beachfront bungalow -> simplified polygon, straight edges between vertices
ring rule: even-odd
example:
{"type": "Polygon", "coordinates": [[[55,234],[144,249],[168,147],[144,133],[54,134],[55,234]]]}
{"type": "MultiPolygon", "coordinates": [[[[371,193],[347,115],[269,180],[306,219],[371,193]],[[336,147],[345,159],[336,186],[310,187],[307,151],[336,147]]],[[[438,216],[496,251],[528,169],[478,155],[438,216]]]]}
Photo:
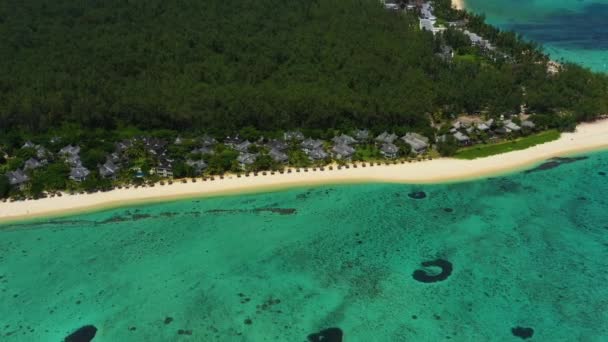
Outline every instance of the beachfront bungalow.
{"type": "Polygon", "coordinates": [[[478,123],[476,126],[476,128],[478,131],[485,132],[490,130],[490,126],[485,123],[481,122],[483,123],[478,123]]]}
{"type": "Polygon", "coordinates": [[[214,151],[212,147],[208,146],[203,146],[203,147],[196,149],[194,149],[189,153],[193,154],[210,155],[214,154],[214,151]]]}
{"type": "Polygon", "coordinates": [[[22,169],[17,169],[17,170],[9,172],[6,173],[6,176],[11,186],[16,186],[20,189],[22,190],[29,179],[29,178],[22,169]]]}
{"type": "Polygon", "coordinates": [[[254,164],[257,159],[258,154],[254,154],[246,152],[241,152],[237,158],[237,161],[240,165],[242,169],[244,169],[248,166],[254,164]]]}
{"type": "Polygon", "coordinates": [[[196,174],[200,174],[209,166],[202,160],[188,160],[187,159],[186,164],[193,168],[196,174]]]}
{"type": "Polygon", "coordinates": [[[329,157],[328,153],[324,151],[322,147],[318,147],[318,148],[313,149],[306,153],[310,160],[314,160],[312,161],[319,160],[323,160],[329,157]]]}
{"type": "Polygon", "coordinates": [[[437,56],[445,62],[450,62],[454,57],[454,51],[450,46],[443,44],[441,47],[440,52],[436,53],[437,56]]]}
{"type": "Polygon", "coordinates": [[[318,149],[322,149],[324,143],[322,140],[309,138],[305,140],[301,143],[301,145],[302,151],[306,153],[307,154],[314,150],[318,149]]]}
{"type": "Polygon", "coordinates": [[[108,159],[104,164],[99,166],[98,169],[100,176],[104,178],[108,178],[112,179],[116,178],[116,176],[119,170],[119,167],[110,159],[108,159]]]}
{"type": "Polygon", "coordinates": [[[237,144],[233,147],[236,151],[241,152],[247,152],[250,146],[252,146],[252,144],[250,141],[246,140],[239,143],[237,144]]]}
{"type": "Polygon", "coordinates": [[[66,160],[67,164],[73,167],[75,167],[81,165],[82,163],[79,155],[68,155],[65,158],[65,162],[66,160]]]}
{"type": "Polygon", "coordinates": [[[356,144],[357,142],[358,141],[354,138],[348,135],[343,134],[339,136],[333,138],[332,141],[335,145],[347,145],[356,144]]]}
{"type": "Polygon", "coordinates": [[[50,157],[51,155],[50,151],[47,150],[47,149],[40,145],[36,145],[35,147],[36,151],[36,156],[39,160],[43,161],[50,157]]]}
{"type": "Polygon", "coordinates": [[[40,161],[35,158],[31,158],[27,160],[24,165],[24,170],[32,170],[37,169],[45,165],[46,165],[46,161],[40,161]]]}
{"type": "Polygon", "coordinates": [[[278,163],[287,163],[289,159],[288,155],[281,150],[275,148],[271,148],[268,154],[272,159],[272,160],[278,163]]]}
{"type": "Polygon", "coordinates": [[[332,153],[333,157],[339,160],[350,160],[354,154],[356,150],[352,147],[348,145],[344,144],[339,144],[332,147],[332,153]]]}
{"type": "Polygon", "coordinates": [[[393,133],[389,133],[385,131],[376,137],[376,142],[382,144],[391,144],[399,137],[393,133]]]}
{"type": "Polygon", "coordinates": [[[22,147],[20,148],[24,149],[28,149],[32,148],[31,149],[35,148],[36,145],[32,142],[30,141],[26,141],[22,147]]]}
{"type": "Polygon", "coordinates": [[[163,158],[161,159],[160,159],[156,167],[154,167],[151,171],[152,174],[156,174],[160,177],[167,178],[169,178],[173,177],[173,160],[164,158],[163,158]]]}
{"type": "Polygon", "coordinates": [[[77,146],[68,145],[64,147],[59,151],[59,155],[67,157],[71,156],[75,156],[79,155],[80,151],[80,147],[78,146],[77,146]]]}
{"type": "Polygon", "coordinates": [[[430,20],[434,22],[438,19],[433,15],[433,8],[431,2],[426,2],[421,5],[420,12],[421,18],[430,20]]]}
{"type": "Polygon", "coordinates": [[[214,138],[206,134],[199,139],[200,144],[204,147],[209,147],[214,145],[217,144],[217,140],[214,138]]]}
{"type": "Polygon", "coordinates": [[[370,135],[368,130],[358,130],[354,132],[354,138],[359,142],[366,142],[369,138],[370,135]]]}
{"type": "Polygon", "coordinates": [[[464,146],[472,144],[470,138],[466,135],[458,131],[457,132],[453,134],[454,138],[459,144],[464,146]]]}
{"type": "Polygon", "coordinates": [[[400,10],[400,6],[398,4],[390,2],[385,2],[384,5],[385,9],[393,11],[398,11],[400,10]]]}
{"type": "Polygon", "coordinates": [[[236,136],[228,136],[223,140],[223,144],[231,148],[235,148],[238,145],[244,142],[244,140],[238,135],[234,135],[236,136]]]}
{"type": "Polygon", "coordinates": [[[384,143],[380,149],[380,153],[386,158],[391,159],[397,158],[399,150],[397,146],[392,143],[384,143]]]}
{"type": "Polygon", "coordinates": [[[470,39],[471,43],[473,46],[477,46],[491,51],[495,50],[495,47],[487,40],[475,33],[466,30],[461,31],[470,39]]]}
{"type": "Polygon", "coordinates": [[[306,138],[304,136],[301,132],[297,131],[288,131],[283,134],[283,139],[286,141],[302,141],[306,138]]]}
{"type": "Polygon", "coordinates": [[[106,157],[106,158],[114,163],[119,163],[123,160],[118,152],[114,152],[110,154],[106,157]]]}
{"type": "Polygon", "coordinates": [[[168,144],[166,141],[157,138],[151,137],[144,137],[142,140],[145,150],[150,154],[158,157],[161,156],[165,155],[166,151],[166,148],[168,144]]]}
{"type": "Polygon", "coordinates": [[[513,132],[517,132],[521,130],[521,127],[509,120],[508,120],[504,122],[504,127],[513,132]]]}
{"type": "Polygon", "coordinates": [[[122,153],[129,149],[133,147],[134,143],[133,140],[125,140],[115,143],[115,151],[119,152],[117,153],[122,153]]]}
{"type": "Polygon", "coordinates": [[[532,121],[526,120],[521,122],[521,127],[533,130],[536,126],[535,125],[532,121]]]}
{"type": "Polygon", "coordinates": [[[429,139],[426,137],[416,133],[408,133],[401,138],[404,142],[410,146],[412,151],[417,154],[421,154],[426,152],[429,146],[429,139]]]}
{"type": "Polygon", "coordinates": [[[77,182],[81,182],[85,180],[87,180],[86,179],[90,173],[90,171],[85,167],[81,165],[76,166],[71,168],[69,178],[77,182]]]}
{"type": "Polygon", "coordinates": [[[277,139],[272,139],[274,140],[269,141],[266,145],[270,151],[271,150],[284,151],[288,149],[290,147],[289,146],[286,141],[277,139]]]}

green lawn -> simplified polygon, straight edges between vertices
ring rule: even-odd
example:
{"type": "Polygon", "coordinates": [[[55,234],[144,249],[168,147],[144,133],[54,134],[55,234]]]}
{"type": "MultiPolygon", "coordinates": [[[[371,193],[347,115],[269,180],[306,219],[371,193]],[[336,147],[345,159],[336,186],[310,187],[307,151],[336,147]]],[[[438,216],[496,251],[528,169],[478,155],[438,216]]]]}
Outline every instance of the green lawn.
{"type": "Polygon", "coordinates": [[[456,60],[463,61],[475,62],[479,60],[479,56],[474,55],[470,54],[467,54],[463,55],[457,55],[453,58],[456,60]]]}
{"type": "Polygon", "coordinates": [[[560,137],[560,132],[554,130],[550,130],[514,140],[494,144],[478,145],[461,149],[456,153],[454,157],[460,159],[467,159],[469,160],[518,150],[522,150],[536,145],[551,141],[556,140],[560,137]]]}

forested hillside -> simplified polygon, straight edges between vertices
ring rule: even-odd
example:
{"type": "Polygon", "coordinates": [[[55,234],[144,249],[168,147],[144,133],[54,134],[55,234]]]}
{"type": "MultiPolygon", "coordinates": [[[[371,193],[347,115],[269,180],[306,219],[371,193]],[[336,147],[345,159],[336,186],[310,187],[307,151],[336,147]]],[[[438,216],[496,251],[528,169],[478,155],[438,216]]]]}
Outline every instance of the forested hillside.
{"type": "Polygon", "coordinates": [[[540,113],[567,112],[577,118],[590,117],[606,110],[607,79],[574,66],[568,67],[557,76],[549,77],[544,64],[517,55],[514,62],[497,62],[474,57],[445,62],[436,56],[440,44],[430,33],[419,30],[416,16],[388,12],[375,0],[233,0],[155,0],[139,1],[5,0],[0,6],[0,129],[22,128],[29,131],[42,131],[65,122],[78,123],[84,127],[109,128],[133,124],[143,128],[194,129],[228,133],[246,125],[266,130],[294,128],[361,127],[375,128],[405,126],[421,129],[427,127],[429,113],[446,117],[464,112],[485,111],[492,114],[517,110],[523,101],[540,113]]]}

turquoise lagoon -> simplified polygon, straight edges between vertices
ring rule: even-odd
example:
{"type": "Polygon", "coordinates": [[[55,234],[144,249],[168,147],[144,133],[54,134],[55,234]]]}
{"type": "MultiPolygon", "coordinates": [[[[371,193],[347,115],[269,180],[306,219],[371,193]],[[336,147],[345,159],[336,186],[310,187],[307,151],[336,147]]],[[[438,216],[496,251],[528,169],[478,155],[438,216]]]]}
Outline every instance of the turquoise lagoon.
{"type": "Polygon", "coordinates": [[[189,200],[121,208],[100,212],[0,226],[0,341],[60,341],[75,329],[90,323],[98,328],[96,341],[305,341],[308,334],[330,327],[342,328],[345,341],[518,341],[510,329],[520,326],[534,329],[533,341],[607,341],[608,333],[608,153],[594,153],[583,159],[571,159],[546,164],[532,172],[521,172],[471,182],[437,185],[370,184],[315,187],[260,194],[189,200]],[[446,280],[430,283],[418,282],[412,276],[425,260],[445,259],[454,266],[446,280]],[[422,191],[427,197],[415,199],[408,195],[422,191]]]}
{"type": "Polygon", "coordinates": [[[474,12],[485,14],[489,23],[496,25],[501,28],[521,33],[527,38],[542,44],[547,52],[556,60],[562,60],[579,63],[596,71],[608,72],[608,0],[464,0],[464,7],[474,12]]]}

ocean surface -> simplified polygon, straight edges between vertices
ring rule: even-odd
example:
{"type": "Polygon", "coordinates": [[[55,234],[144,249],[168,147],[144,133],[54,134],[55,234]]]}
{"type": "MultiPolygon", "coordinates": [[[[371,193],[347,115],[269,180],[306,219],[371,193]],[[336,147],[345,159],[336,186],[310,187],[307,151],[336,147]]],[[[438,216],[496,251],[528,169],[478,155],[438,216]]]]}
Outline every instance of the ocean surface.
{"type": "Polygon", "coordinates": [[[564,60],[578,63],[597,71],[608,72],[608,0],[463,0],[465,8],[477,13],[482,13],[486,15],[488,22],[504,29],[510,30],[521,33],[527,38],[542,44],[547,52],[556,60],[564,60]]]}
{"type": "Polygon", "coordinates": [[[332,327],[341,329],[345,341],[518,341],[513,329],[520,334],[533,333],[531,341],[608,341],[608,152],[549,161],[527,171],[471,182],[437,185],[366,184],[316,187],[260,194],[177,201],[169,203],[136,206],[74,216],[0,226],[0,341],[62,341],[64,337],[86,324],[97,327],[96,341],[305,341],[310,334],[332,327]]]}

